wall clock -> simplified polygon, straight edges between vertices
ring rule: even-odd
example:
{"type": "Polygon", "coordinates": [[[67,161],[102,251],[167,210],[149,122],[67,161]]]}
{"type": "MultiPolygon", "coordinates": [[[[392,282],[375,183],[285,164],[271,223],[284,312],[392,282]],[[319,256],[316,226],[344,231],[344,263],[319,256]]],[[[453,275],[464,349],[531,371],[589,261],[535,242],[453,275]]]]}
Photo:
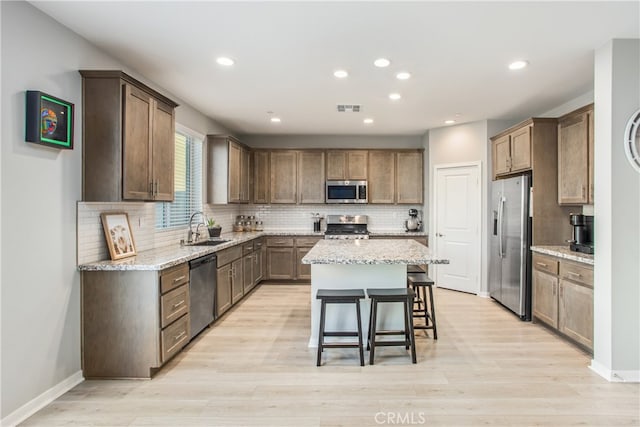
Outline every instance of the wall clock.
{"type": "Polygon", "coordinates": [[[624,135],[624,147],[627,158],[635,170],[640,174],[640,110],[637,110],[630,118],[627,123],[624,135]]]}

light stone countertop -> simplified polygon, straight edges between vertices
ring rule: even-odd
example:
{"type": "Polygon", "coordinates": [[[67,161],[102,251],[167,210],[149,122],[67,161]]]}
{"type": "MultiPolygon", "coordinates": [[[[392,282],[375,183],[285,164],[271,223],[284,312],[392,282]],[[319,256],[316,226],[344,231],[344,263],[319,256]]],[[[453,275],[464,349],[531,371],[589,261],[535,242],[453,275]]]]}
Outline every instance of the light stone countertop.
{"type": "Polygon", "coordinates": [[[320,240],[302,259],[302,264],[448,264],[450,260],[439,259],[432,254],[429,248],[411,239],[388,239],[384,240],[320,240]]]}
{"type": "Polygon", "coordinates": [[[557,257],[587,264],[594,265],[594,255],[591,255],[578,252],[572,251],[566,246],[531,246],[532,253],[534,252],[557,257]]]}

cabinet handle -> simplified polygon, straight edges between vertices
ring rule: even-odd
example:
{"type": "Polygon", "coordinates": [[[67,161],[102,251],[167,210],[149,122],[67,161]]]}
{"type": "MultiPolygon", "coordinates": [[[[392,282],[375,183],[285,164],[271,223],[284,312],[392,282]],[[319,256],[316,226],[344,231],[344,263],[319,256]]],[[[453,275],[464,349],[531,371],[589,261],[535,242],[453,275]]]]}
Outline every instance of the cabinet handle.
{"type": "Polygon", "coordinates": [[[562,297],[563,295],[563,288],[561,285],[559,288],[559,296],[562,297]]]}
{"type": "Polygon", "coordinates": [[[177,283],[177,282],[181,281],[186,278],[186,275],[183,275],[178,277],[173,280],[173,283],[177,283]]]}
{"type": "Polygon", "coordinates": [[[153,182],[149,182],[148,191],[148,192],[152,197],[153,195],[153,182]]]}
{"type": "Polygon", "coordinates": [[[556,294],[556,286],[558,286],[554,283],[552,287],[553,296],[557,295],[556,294]]]}
{"type": "Polygon", "coordinates": [[[183,331],[178,334],[179,335],[174,336],[174,341],[176,341],[180,339],[182,337],[186,335],[186,331],[183,331]]]}
{"type": "Polygon", "coordinates": [[[592,182],[590,185],[590,197],[591,201],[593,201],[594,193],[594,186],[592,182]]]}
{"type": "Polygon", "coordinates": [[[155,195],[157,196],[159,192],[159,181],[156,180],[155,185],[155,195]]]}
{"type": "Polygon", "coordinates": [[[536,264],[542,267],[547,267],[549,266],[545,263],[540,262],[536,262],[536,264]]]}
{"type": "Polygon", "coordinates": [[[173,304],[173,309],[177,308],[186,302],[184,301],[186,300],[182,300],[177,303],[173,304]]]}
{"type": "Polygon", "coordinates": [[[228,275],[229,280],[233,280],[232,279],[233,270],[229,270],[228,275]]]}
{"type": "Polygon", "coordinates": [[[586,189],[584,185],[582,185],[582,198],[584,199],[586,196],[586,189]]]}
{"type": "Polygon", "coordinates": [[[583,276],[581,274],[569,271],[568,270],[567,274],[573,277],[576,277],[579,278],[583,276]]]}

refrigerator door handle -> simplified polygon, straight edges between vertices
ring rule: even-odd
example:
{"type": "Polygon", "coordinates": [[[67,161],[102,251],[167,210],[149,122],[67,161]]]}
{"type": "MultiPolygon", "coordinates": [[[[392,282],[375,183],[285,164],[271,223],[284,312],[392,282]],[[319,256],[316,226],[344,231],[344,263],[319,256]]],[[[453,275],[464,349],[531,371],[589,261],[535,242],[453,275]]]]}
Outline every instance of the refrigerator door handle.
{"type": "Polygon", "coordinates": [[[499,257],[504,257],[503,238],[503,226],[504,212],[505,198],[501,195],[498,210],[498,253],[499,257]]]}

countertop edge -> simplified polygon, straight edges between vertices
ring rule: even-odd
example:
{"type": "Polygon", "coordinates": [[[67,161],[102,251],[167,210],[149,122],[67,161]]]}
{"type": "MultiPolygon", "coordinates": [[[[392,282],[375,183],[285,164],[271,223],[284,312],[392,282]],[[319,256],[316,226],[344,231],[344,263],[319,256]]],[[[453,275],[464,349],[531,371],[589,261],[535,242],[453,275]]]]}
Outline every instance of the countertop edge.
{"type": "Polygon", "coordinates": [[[531,251],[533,252],[556,257],[589,265],[594,265],[594,255],[584,254],[579,252],[571,251],[568,247],[564,246],[556,245],[539,245],[537,246],[531,246],[531,251]]]}

